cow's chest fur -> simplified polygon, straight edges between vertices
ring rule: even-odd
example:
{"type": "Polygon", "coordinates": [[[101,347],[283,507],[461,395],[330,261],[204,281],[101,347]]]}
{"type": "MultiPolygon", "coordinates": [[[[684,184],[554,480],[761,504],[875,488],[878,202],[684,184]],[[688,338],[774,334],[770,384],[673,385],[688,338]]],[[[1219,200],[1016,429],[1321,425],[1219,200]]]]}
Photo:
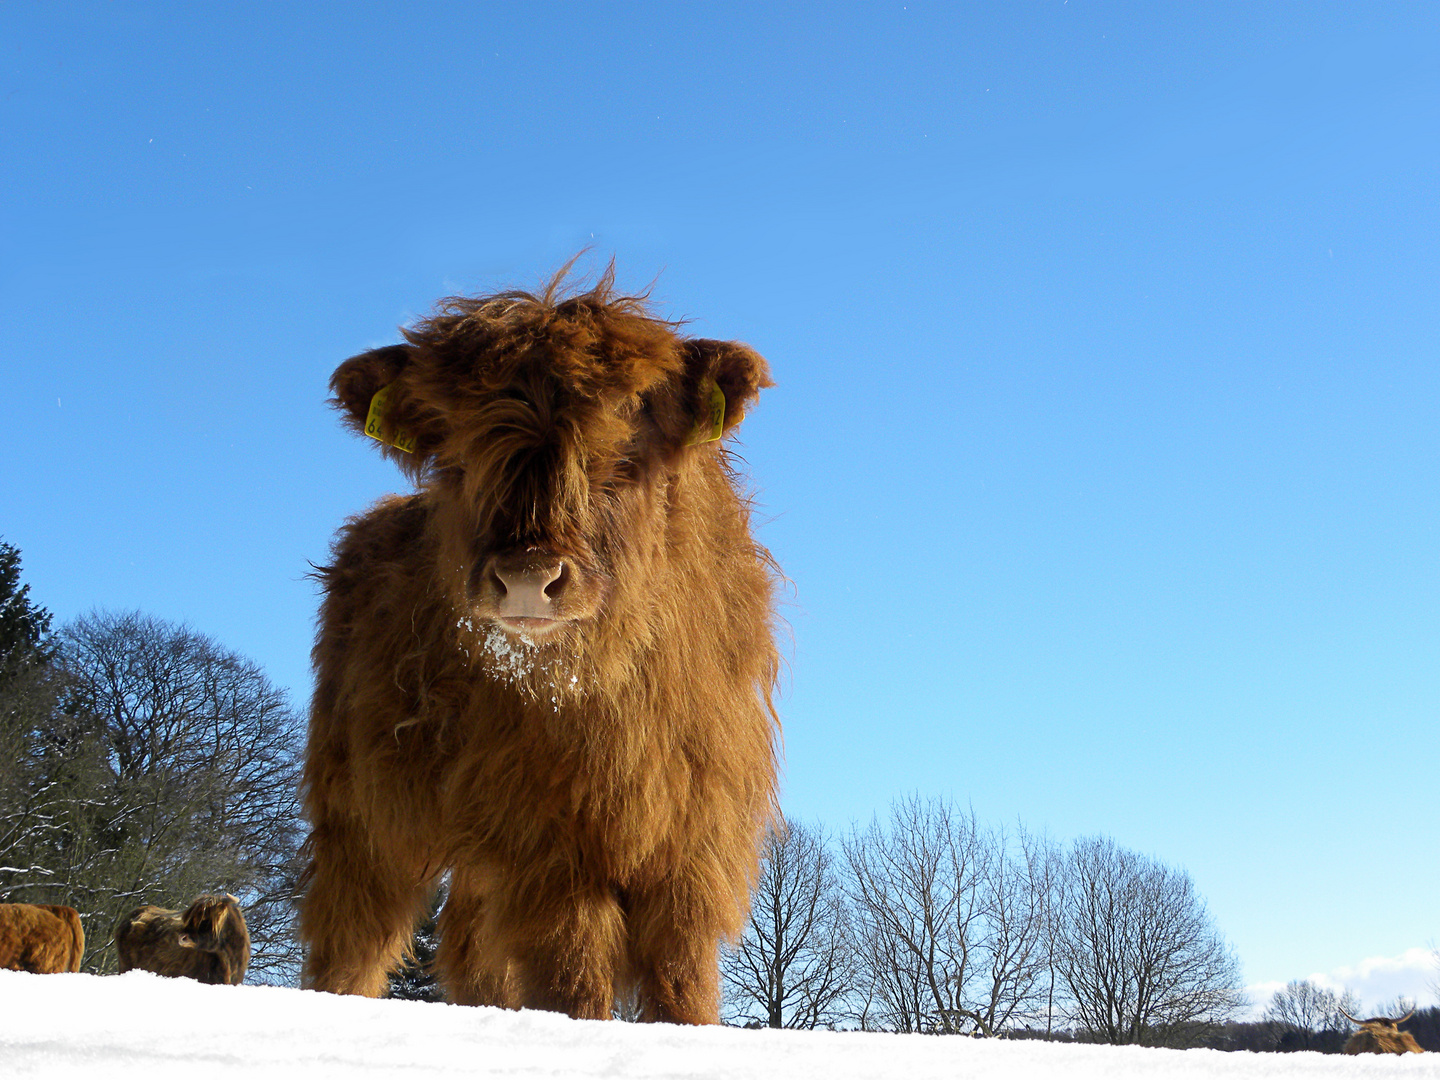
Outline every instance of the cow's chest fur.
{"type": "Polygon", "coordinates": [[[407,835],[432,866],[558,859],[620,884],[649,866],[679,857],[676,838],[685,834],[708,789],[705,762],[710,753],[686,703],[652,675],[643,655],[629,661],[629,681],[600,689],[601,674],[587,658],[528,644],[493,627],[460,627],[450,668],[433,680],[431,694],[410,701],[405,718],[375,717],[358,736],[365,744],[365,757],[386,759],[384,767],[364,770],[376,787],[364,802],[389,819],[387,826],[407,835]]]}

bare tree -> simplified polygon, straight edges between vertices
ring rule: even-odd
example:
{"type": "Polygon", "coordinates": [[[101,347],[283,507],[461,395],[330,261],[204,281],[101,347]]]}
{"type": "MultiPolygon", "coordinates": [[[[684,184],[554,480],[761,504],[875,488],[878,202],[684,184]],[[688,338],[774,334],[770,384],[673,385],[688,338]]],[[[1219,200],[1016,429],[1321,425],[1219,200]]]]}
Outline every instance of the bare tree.
{"type": "Polygon", "coordinates": [[[779,1028],[813,1028],[833,1025],[844,1016],[843,1001],[851,988],[853,961],[844,900],[829,841],[821,829],[797,822],[787,824],[768,835],[748,924],[739,943],[722,954],[721,970],[725,994],[725,1016],[730,1023],[779,1028]]]}
{"type": "Polygon", "coordinates": [[[1066,857],[1055,963],[1067,990],[1075,1020],[1095,1039],[1114,1044],[1188,1045],[1243,1006],[1238,959],[1216,930],[1188,875],[1118,846],[1107,837],[1077,840],[1066,857]]]}
{"type": "MultiPolygon", "coordinates": [[[[1044,996],[1042,1012],[1045,1020],[1045,1038],[1054,1038],[1056,1021],[1067,1016],[1065,988],[1058,971],[1061,924],[1065,892],[1065,864],[1063,852],[1046,840],[1041,845],[1041,858],[1038,865],[1040,886],[1046,898],[1042,935],[1046,962],[1043,991],[1044,996]]],[[[1037,986],[1037,997],[1042,989],[1037,986]]]]}
{"type": "Polygon", "coordinates": [[[1284,1051],[1313,1050],[1334,1053],[1340,1050],[1353,1025],[1345,1014],[1357,1014],[1360,1009],[1359,999],[1347,989],[1341,996],[1308,980],[1295,980],[1274,994],[1264,1014],[1264,1020],[1275,1027],[1275,1048],[1284,1051]]]}
{"type": "Polygon", "coordinates": [[[845,845],[863,983],[876,1007],[874,1014],[861,1017],[862,1024],[902,1032],[958,1032],[963,1016],[960,989],[968,973],[979,932],[981,852],[973,815],[959,815],[949,803],[910,796],[893,804],[888,830],[873,819],[865,833],[853,832],[845,845]]]}
{"type": "Polygon", "coordinates": [[[40,758],[65,763],[53,744],[85,746],[96,752],[82,762],[88,771],[68,789],[81,792],[78,805],[24,875],[13,875],[7,886],[16,899],[59,900],[79,906],[87,924],[87,970],[109,970],[114,962],[110,931],[120,913],[145,902],[178,907],[201,892],[230,891],[244,903],[256,952],[250,970],[262,978],[286,979],[298,963],[290,898],[300,837],[297,792],[300,725],[284,694],[254,665],[195,632],[142,615],[96,613],[69,623],[57,636],[56,666],[65,682],[65,705],[38,736],[40,758]]]}
{"type": "MultiPolygon", "coordinates": [[[[980,1033],[992,1036],[1020,1019],[1030,1019],[1042,1008],[1041,999],[1050,997],[1052,965],[1050,961],[1051,883],[1055,858],[1050,844],[1019,826],[1013,837],[1001,828],[986,836],[981,885],[983,929],[979,939],[981,959],[966,995],[980,1033]]],[[[1044,1012],[1049,1016],[1048,1000],[1044,1012]]]]}
{"type": "Polygon", "coordinates": [[[1341,996],[1308,980],[1298,980],[1291,982],[1274,994],[1264,1016],[1265,1020],[1310,1032],[1337,1031],[1349,1031],[1350,1023],[1344,1015],[1358,1013],[1361,1007],[1358,998],[1348,989],[1341,996]]]}
{"type": "Polygon", "coordinates": [[[1046,846],[1022,830],[1013,839],[1002,830],[982,831],[971,811],[959,811],[950,802],[909,797],[894,804],[887,829],[874,821],[865,832],[853,832],[845,847],[859,961],[863,1025],[900,1031],[971,1032],[988,1035],[1040,1011],[1047,967],[1048,874],[1046,846]]]}
{"type": "Polygon", "coordinates": [[[1440,946],[1432,940],[1430,944],[1433,969],[1431,977],[1428,983],[1428,987],[1436,1003],[1425,1010],[1427,1026],[1440,1019],[1440,946]]]}

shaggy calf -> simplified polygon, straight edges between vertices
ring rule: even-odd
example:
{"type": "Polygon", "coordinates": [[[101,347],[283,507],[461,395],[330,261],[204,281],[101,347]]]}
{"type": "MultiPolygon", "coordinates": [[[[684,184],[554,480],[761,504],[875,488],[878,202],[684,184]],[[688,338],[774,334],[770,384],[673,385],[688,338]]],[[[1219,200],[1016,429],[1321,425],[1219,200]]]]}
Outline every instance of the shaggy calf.
{"type": "Polygon", "coordinates": [[[1399,1018],[1375,1017],[1361,1021],[1342,1013],[1353,1022],[1359,1025],[1359,1029],[1350,1036],[1343,1049],[1345,1054],[1360,1054],[1364,1053],[1387,1054],[1422,1053],[1422,1049],[1410,1033],[1400,1031],[1398,1025],[1413,1016],[1414,1009],[1399,1018]]]}
{"type": "Polygon", "coordinates": [[[0,969],[41,973],[78,972],[84,949],[84,934],[77,909],[60,905],[39,905],[23,903],[2,903],[0,907],[0,969]]]}
{"type": "Polygon", "coordinates": [[[233,895],[204,894],[181,912],[149,905],[139,907],[121,919],[114,930],[121,974],[135,967],[169,977],[188,977],[207,984],[240,984],[244,979],[250,956],[250,938],[241,906],[233,895]]]}
{"type": "Polygon", "coordinates": [[[766,361],[741,343],[683,338],[636,299],[615,295],[609,273],[591,291],[562,297],[558,277],[541,296],[518,292],[449,300],[395,345],[350,358],[333,375],[334,401],[352,428],[378,437],[419,490],[385,499],[343,527],[325,569],[305,779],[309,862],[299,930],[308,947],[304,984],[324,991],[379,996],[445,871],[450,875],[435,968],[451,1002],[554,1009],[576,1017],[609,1018],[617,996],[638,1000],[643,1019],[704,1024],[718,1020],[717,942],[740,932],[757,863],[757,844],[774,811],[776,718],[770,698],[778,664],[771,626],[776,567],[749,531],[749,506],[722,440],[770,383],[766,361]]]}

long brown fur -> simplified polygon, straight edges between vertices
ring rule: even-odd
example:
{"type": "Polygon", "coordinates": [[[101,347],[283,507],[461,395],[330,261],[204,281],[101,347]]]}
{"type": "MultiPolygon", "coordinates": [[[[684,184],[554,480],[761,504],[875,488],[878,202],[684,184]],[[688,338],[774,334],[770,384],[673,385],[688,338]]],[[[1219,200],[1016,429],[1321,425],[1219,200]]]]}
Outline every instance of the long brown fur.
{"type": "Polygon", "coordinates": [[[326,991],[378,996],[409,945],[414,925],[446,871],[451,875],[435,967],[451,1002],[551,1009],[586,1018],[609,1018],[616,995],[638,994],[644,1019],[704,1024],[718,1021],[717,942],[740,932],[757,863],[757,845],[775,810],[777,719],[770,699],[779,664],[772,629],[776,567],[749,531],[749,507],[723,443],[687,444],[712,383],[725,392],[728,433],[769,383],[766,361],[741,344],[682,338],[636,299],[614,295],[609,274],[587,293],[561,297],[558,277],[541,296],[517,292],[444,301],[435,315],[404,332],[407,343],[352,357],[334,373],[335,403],[359,431],[376,390],[390,386],[386,430],[414,437],[415,453],[385,450],[418,484],[415,494],[386,498],[342,528],[325,569],[304,791],[311,831],[299,930],[308,947],[304,984],[326,991]],[[502,627],[495,567],[547,562],[565,566],[560,628],[531,642],[502,627]]]}
{"type": "Polygon", "coordinates": [[[1360,1021],[1360,1028],[1350,1035],[1343,1049],[1344,1053],[1353,1055],[1365,1053],[1382,1054],[1424,1053],[1423,1049],[1409,1032],[1400,1031],[1397,1025],[1410,1015],[1401,1018],[1375,1017],[1360,1021]]]}
{"type": "Polygon", "coordinates": [[[22,903],[2,903],[0,907],[0,969],[46,974],[79,971],[84,949],[84,934],[77,909],[61,905],[41,905],[22,903]]]}
{"type": "Polygon", "coordinates": [[[149,905],[138,907],[118,921],[114,932],[121,974],[135,967],[169,977],[187,977],[206,984],[235,985],[242,983],[249,963],[251,943],[243,912],[235,896],[204,894],[182,911],[149,905]]]}

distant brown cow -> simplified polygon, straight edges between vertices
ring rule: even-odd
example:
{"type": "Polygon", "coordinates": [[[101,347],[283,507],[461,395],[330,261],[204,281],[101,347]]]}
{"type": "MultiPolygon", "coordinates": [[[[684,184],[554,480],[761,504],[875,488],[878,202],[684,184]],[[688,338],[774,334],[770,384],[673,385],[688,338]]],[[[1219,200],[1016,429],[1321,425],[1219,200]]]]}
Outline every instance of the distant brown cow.
{"type": "Polygon", "coordinates": [[[235,896],[206,894],[197,898],[188,908],[180,911],[148,905],[137,908],[118,922],[114,933],[121,973],[136,968],[171,977],[186,977],[208,984],[238,984],[243,981],[250,957],[250,937],[242,910],[235,896]]]}
{"type": "Polygon", "coordinates": [[[778,664],[772,629],[775,565],[749,532],[749,505],[722,439],[770,384],[766,361],[741,343],[683,338],[636,299],[615,295],[609,273],[590,291],[562,297],[558,277],[541,296],[518,292],[443,302],[437,313],[403,333],[408,343],[364,353],[341,364],[330,383],[347,423],[390,444],[384,452],[418,482],[416,494],[386,498],[342,528],[321,579],[326,592],[314,654],[317,676],[305,772],[309,867],[299,929],[308,946],[305,985],[333,992],[378,996],[445,870],[451,872],[435,967],[451,1002],[551,1009],[586,1018],[609,1018],[616,997],[634,994],[645,1020],[715,1023],[718,1013],[717,943],[742,928],[762,834],[774,811],[776,718],[770,698],[778,664]]]}
{"type": "Polygon", "coordinates": [[[1350,1036],[1343,1049],[1345,1054],[1360,1054],[1364,1053],[1387,1054],[1422,1053],[1422,1049],[1410,1033],[1400,1031],[1397,1026],[1409,1019],[1414,1013],[1413,1009],[1398,1018],[1374,1017],[1361,1021],[1342,1011],[1346,1018],[1359,1025],[1359,1029],[1350,1036]]]}
{"type": "Polygon", "coordinates": [[[0,969],[46,974],[79,971],[84,948],[84,934],[77,909],[61,905],[41,905],[22,903],[0,903],[0,969]]]}

